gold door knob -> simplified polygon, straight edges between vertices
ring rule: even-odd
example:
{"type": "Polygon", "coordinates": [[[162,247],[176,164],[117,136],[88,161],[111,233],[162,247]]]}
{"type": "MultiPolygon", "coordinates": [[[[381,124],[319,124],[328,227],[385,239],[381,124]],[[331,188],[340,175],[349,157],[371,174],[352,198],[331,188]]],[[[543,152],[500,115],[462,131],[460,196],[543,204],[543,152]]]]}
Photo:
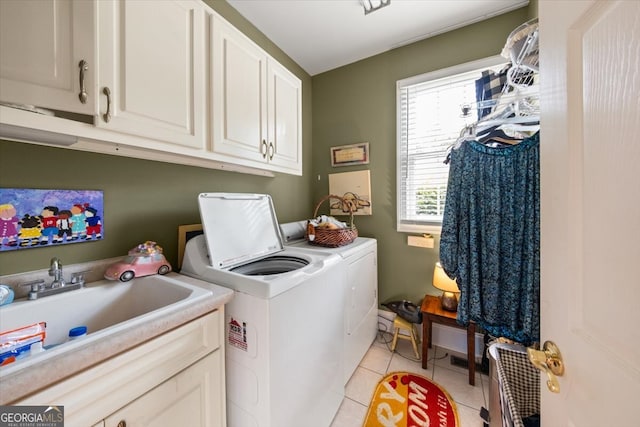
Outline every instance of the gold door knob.
{"type": "Polygon", "coordinates": [[[555,393],[559,393],[560,387],[557,376],[562,376],[564,373],[564,366],[561,354],[556,344],[551,341],[546,341],[543,346],[543,350],[537,350],[530,348],[527,349],[529,359],[536,368],[547,374],[548,379],[547,384],[550,391],[555,393]]]}

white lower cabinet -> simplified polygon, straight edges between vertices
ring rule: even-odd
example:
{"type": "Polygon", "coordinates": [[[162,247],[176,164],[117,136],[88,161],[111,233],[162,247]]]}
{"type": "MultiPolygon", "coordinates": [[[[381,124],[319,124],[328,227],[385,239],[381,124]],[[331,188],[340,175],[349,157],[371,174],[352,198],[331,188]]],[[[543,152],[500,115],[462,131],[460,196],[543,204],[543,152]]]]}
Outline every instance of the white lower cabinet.
{"type": "Polygon", "coordinates": [[[120,354],[12,404],[21,405],[49,405],[64,406],[65,427],[136,427],[143,426],[166,427],[184,426],[203,427],[226,427],[226,405],[223,331],[224,307],[217,310],[120,354]]]}
{"type": "Polygon", "coordinates": [[[175,427],[188,423],[189,427],[223,427],[224,419],[221,415],[224,408],[222,391],[218,385],[221,383],[220,360],[220,352],[216,351],[201,360],[111,415],[104,420],[104,427],[175,427]]]}

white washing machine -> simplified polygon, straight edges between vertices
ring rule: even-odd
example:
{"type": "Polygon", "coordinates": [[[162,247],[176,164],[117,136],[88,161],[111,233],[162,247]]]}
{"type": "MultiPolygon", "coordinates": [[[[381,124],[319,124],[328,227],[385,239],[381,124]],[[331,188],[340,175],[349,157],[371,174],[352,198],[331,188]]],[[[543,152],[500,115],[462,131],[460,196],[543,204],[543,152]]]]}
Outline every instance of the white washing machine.
{"type": "Polygon", "coordinates": [[[345,265],[346,273],[343,277],[344,306],[344,383],[346,384],[375,339],[378,329],[378,306],[377,243],[376,239],[359,237],[350,244],[335,248],[329,248],[310,244],[305,239],[306,221],[300,221],[280,225],[286,248],[319,254],[338,254],[345,265]]]}
{"type": "Polygon", "coordinates": [[[344,384],[341,376],[334,373],[343,371],[343,291],[340,278],[344,273],[342,259],[335,254],[304,251],[284,247],[270,196],[254,194],[205,193],[198,196],[204,234],[193,238],[187,243],[181,273],[236,290],[234,297],[225,307],[226,317],[225,335],[228,426],[233,427],[295,427],[302,426],[329,427],[344,397],[344,384]]]}

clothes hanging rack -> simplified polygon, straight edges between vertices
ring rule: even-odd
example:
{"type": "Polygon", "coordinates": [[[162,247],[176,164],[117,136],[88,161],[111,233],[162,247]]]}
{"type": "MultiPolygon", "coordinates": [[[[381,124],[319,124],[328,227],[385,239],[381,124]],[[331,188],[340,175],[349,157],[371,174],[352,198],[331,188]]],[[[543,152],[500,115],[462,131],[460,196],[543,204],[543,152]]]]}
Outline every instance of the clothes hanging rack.
{"type": "MultiPolygon", "coordinates": [[[[538,83],[539,65],[538,22],[537,18],[525,23],[516,28],[509,36],[502,51],[502,56],[511,60],[512,66],[506,71],[507,81],[504,86],[492,113],[480,120],[478,125],[492,126],[491,120],[495,118],[502,119],[506,117],[513,117],[511,113],[517,117],[524,117],[531,122],[531,115],[539,119],[539,87],[538,83]]],[[[519,120],[511,120],[517,123],[519,120]]]]}
{"type": "Polygon", "coordinates": [[[462,324],[474,322],[493,335],[506,337],[527,345],[539,340],[539,173],[539,134],[535,133],[539,127],[538,50],[538,26],[535,20],[521,25],[510,34],[502,53],[511,62],[510,68],[499,75],[492,70],[484,73],[476,82],[477,98],[488,95],[497,99],[489,114],[462,129],[458,142],[449,152],[450,165],[440,243],[440,262],[449,276],[456,278],[460,292],[457,320],[462,324]],[[509,137],[524,135],[520,141],[512,141],[509,137]]]}
{"type": "Polygon", "coordinates": [[[519,26],[511,32],[502,51],[502,56],[510,60],[511,64],[506,73],[506,81],[497,99],[478,102],[478,108],[484,109],[491,105],[491,112],[472,125],[464,128],[454,148],[456,148],[465,141],[479,135],[486,137],[487,132],[495,129],[500,131],[499,136],[503,136],[507,130],[512,134],[520,136],[535,133],[539,128],[539,87],[538,83],[539,67],[538,22],[537,17],[519,26]]]}

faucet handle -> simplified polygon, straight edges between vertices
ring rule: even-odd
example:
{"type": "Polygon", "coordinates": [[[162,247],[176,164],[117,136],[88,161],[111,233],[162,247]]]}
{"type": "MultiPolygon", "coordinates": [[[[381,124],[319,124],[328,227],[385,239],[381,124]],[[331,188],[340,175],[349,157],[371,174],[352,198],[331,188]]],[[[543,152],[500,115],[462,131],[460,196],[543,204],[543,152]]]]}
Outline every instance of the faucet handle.
{"type": "Polygon", "coordinates": [[[34,281],[28,282],[18,285],[21,287],[30,287],[30,290],[36,292],[41,290],[44,289],[45,284],[45,280],[36,280],[34,281]]]}
{"type": "Polygon", "coordinates": [[[83,270],[85,271],[80,271],[72,273],[71,278],[71,284],[80,284],[82,287],[85,283],[85,279],[84,276],[88,273],[92,271],[93,270],[83,270]]]}
{"type": "Polygon", "coordinates": [[[45,281],[43,280],[37,280],[29,282],[28,282],[18,285],[21,287],[30,287],[30,291],[28,297],[28,299],[32,300],[37,299],[38,295],[38,293],[44,289],[45,287],[45,281]]]}

